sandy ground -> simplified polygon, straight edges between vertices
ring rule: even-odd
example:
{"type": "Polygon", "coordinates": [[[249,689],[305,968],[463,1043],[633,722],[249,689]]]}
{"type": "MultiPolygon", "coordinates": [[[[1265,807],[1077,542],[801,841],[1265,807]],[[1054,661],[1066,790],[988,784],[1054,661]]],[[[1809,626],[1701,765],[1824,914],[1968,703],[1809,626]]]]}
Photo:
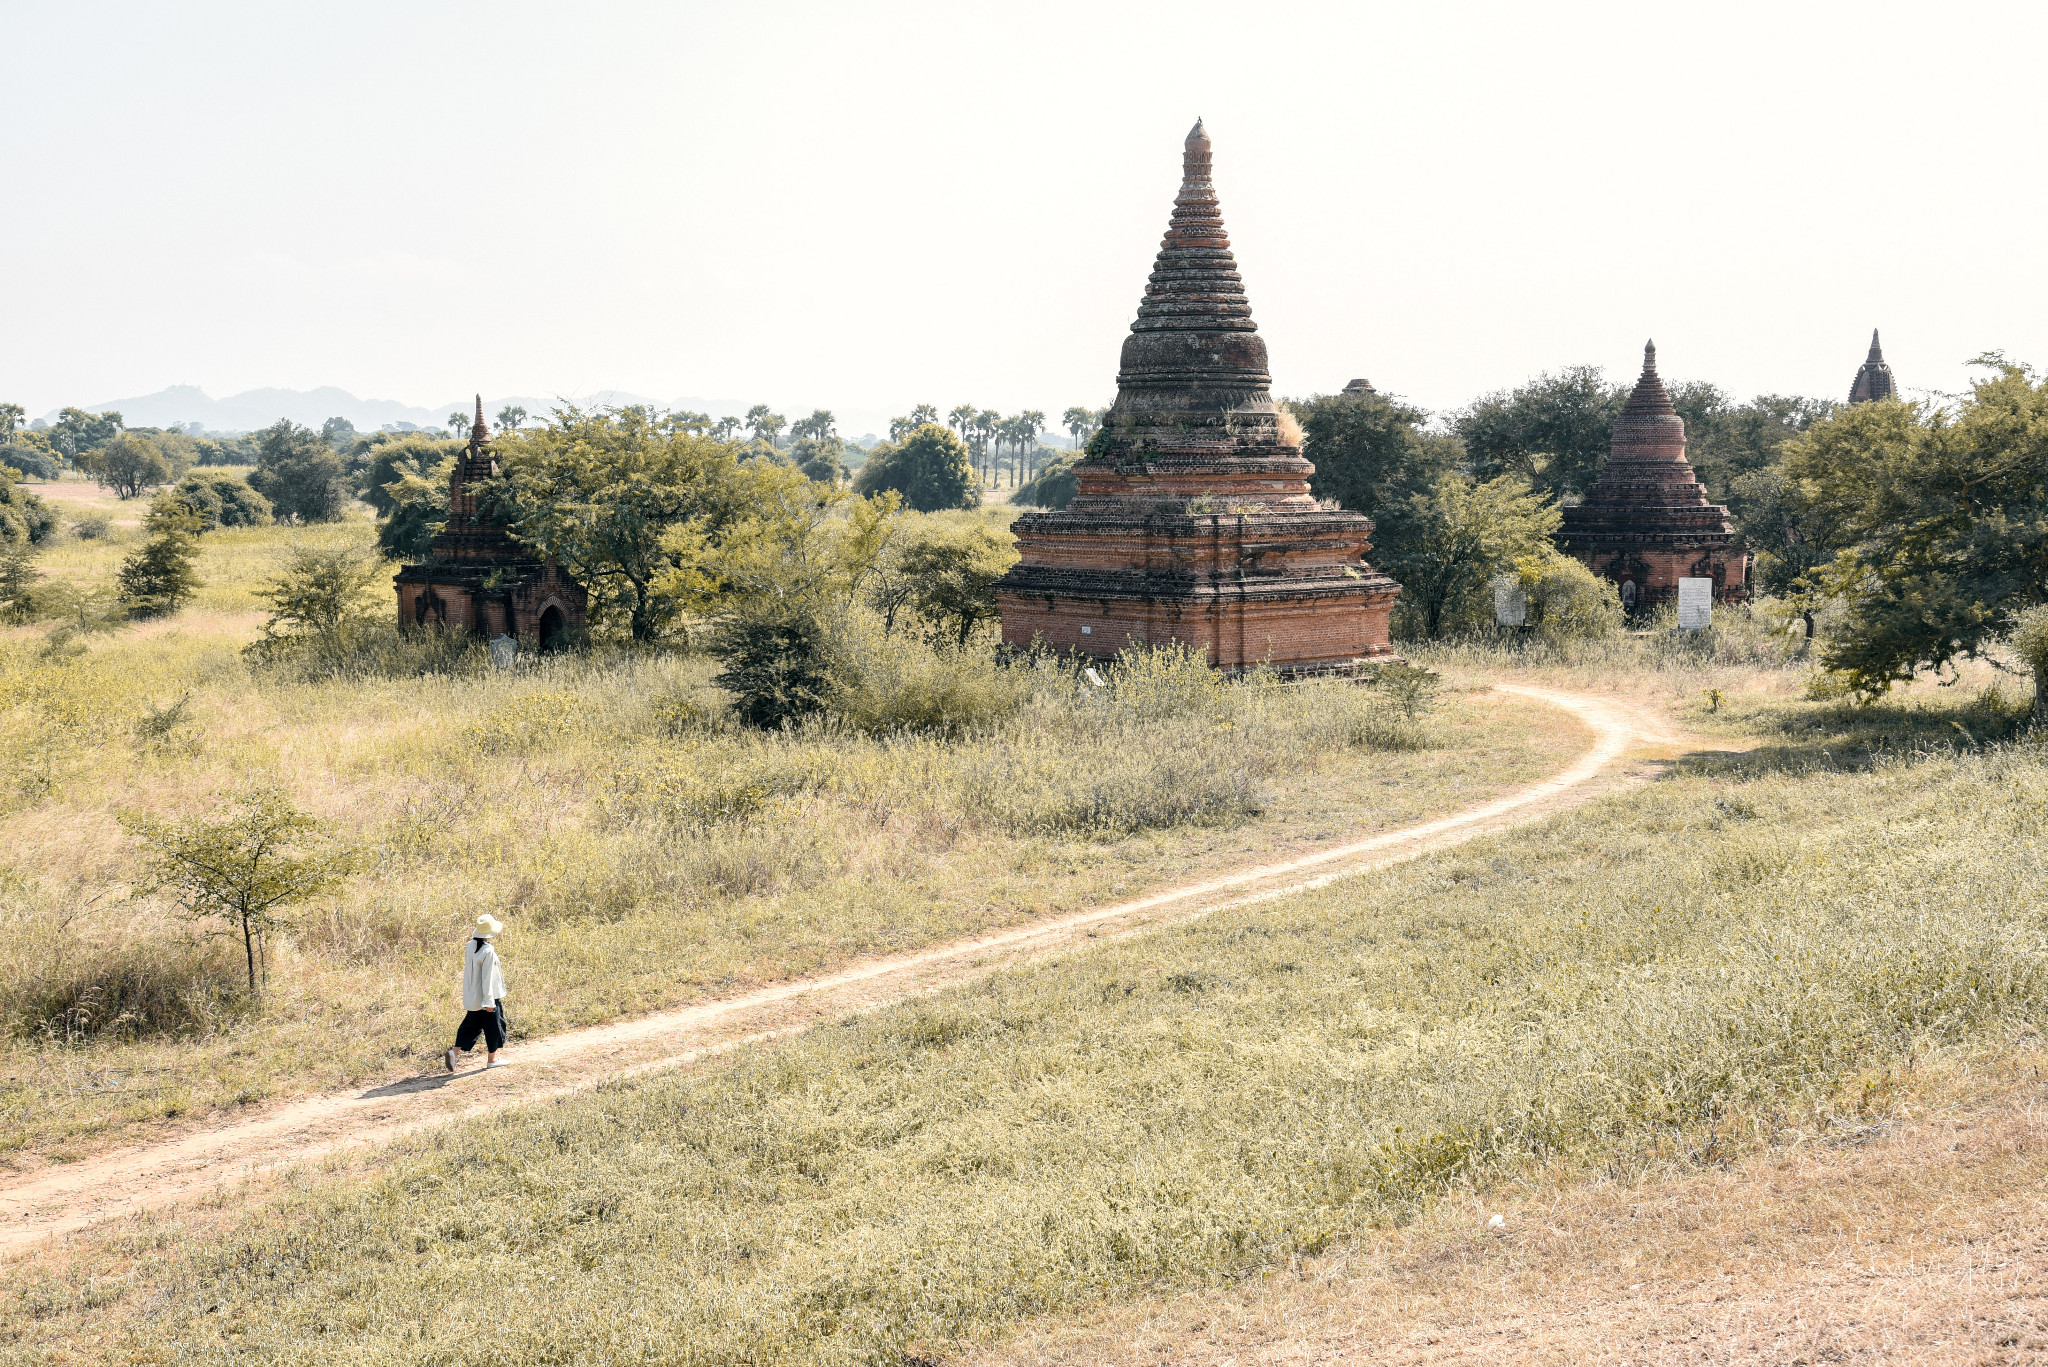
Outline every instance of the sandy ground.
{"type": "Polygon", "coordinates": [[[1282,862],[1266,864],[1139,899],[911,953],[862,961],[827,975],[521,1044],[506,1053],[512,1067],[419,1076],[364,1090],[291,1102],[214,1129],[11,1176],[0,1184],[0,1257],[22,1253],[49,1239],[119,1215],[216,1195],[225,1185],[261,1180],[282,1169],[514,1104],[542,1101],[655,1069],[685,1066],[709,1054],[940,988],[1094,938],[1134,933],[1247,903],[1293,894],[1548,815],[1646,774],[1653,763],[1689,748],[1654,709],[1621,698],[1515,685],[1496,687],[1556,706],[1589,730],[1593,744],[1576,763],[1548,779],[1458,813],[1282,862]]]}
{"type": "Polygon", "coordinates": [[[1309,1367],[1327,1364],[1599,1364],[1603,1367],[1673,1367],[1677,1364],[2011,1364],[2048,1362],[2048,1089],[2024,1055],[1977,1077],[1939,1079],[1903,1117],[1805,1135],[1726,1167],[1653,1181],[1579,1183],[1446,1201],[1414,1227],[1369,1238],[1332,1257],[1244,1285],[1116,1306],[1074,1322],[1024,1325],[1000,1346],[942,1358],[947,1367],[1309,1367]]]}

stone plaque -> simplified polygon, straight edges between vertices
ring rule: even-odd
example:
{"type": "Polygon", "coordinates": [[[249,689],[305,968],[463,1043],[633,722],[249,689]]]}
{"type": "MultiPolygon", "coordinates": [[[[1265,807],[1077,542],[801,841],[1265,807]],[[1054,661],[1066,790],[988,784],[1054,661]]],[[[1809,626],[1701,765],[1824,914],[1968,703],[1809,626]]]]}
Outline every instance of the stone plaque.
{"type": "Polygon", "coordinates": [[[494,666],[501,669],[512,667],[516,660],[518,652],[518,644],[515,638],[502,634],[491,639],[488,643],[494,666]]]}
{"type": "Polygon", "coordinates": [[[1527,593],[1514,577],[1503,576],[1494,581],[1494,603],[1497,625],[1505,627],[1519,627],[1525,625],[1527,616],[1527,593]]]}
{"type": "Polygon", "coordinates": [[[1714,581],[1710,578],[1680,578],[1678,585],[1678,624],[1681,629],[1697,630],[1710,628],[1712,624],[1712,609],[1714,581]]]}

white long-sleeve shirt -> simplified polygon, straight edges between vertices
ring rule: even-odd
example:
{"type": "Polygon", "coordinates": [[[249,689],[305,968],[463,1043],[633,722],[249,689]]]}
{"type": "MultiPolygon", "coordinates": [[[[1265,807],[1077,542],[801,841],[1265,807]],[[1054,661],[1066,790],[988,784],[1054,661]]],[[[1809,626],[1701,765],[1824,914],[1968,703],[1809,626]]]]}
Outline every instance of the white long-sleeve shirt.
{"type": "Polygon", "coordinates": [[[464,1011],[490,1010],[505,994],[504,981],[495,949],[488,941],[471,938],[467,943],[462,981],[464,1011]]]}

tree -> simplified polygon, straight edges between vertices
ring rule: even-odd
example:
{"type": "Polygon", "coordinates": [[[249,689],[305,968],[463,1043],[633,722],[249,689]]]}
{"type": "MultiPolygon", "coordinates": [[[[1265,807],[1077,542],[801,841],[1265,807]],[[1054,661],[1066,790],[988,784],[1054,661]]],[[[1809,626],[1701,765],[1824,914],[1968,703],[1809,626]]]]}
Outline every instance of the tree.
{"type": "Polygon", "coordinates": [[[711,680],[734,695],[737,715],[744,724],[760,729],[781,729],[823,709],[830,680],[830,644],[827,632],[814,613],[804,607],[758,604],[723,622],[713,637],[711,652],[724,666],[711,680]]]}
{"type": "Polygon", "coordinates": [[[711,425],[711,431],[718,441],[724,442],[730,441],[735,431],[743,425],[740,418],[728,415],[719,419],[711,425]]]}
{"type": "Polygon", "coordinates": [[[201,533],[223,527],[249,527],[266,525],[274,521],[274,509],[268,500],[252,488],[245,479],[222,471],[196,472],[187,475],[161,498],[175,499],[198,516],[201,533]]]}
{"type": "Polygon", "coordinates": [[[1431,434],[1422,429],[1428,414],[1380,393],[1340,393],[1287,404],[1302,426],[1304,454],[1315,466],[1309,488],[1318,498],[1333,499],[1343,508],[1375,518],[1377,544],[1402,541],[1415,496],[1428,492],[1446,474],[1457,467],[1464,452],[1455,439],[1431,434]]]}
{"type": "Polygon", "coordinates": [[[339,520],[344,506],[344,466],[340,455],[317,433],[283,418],[257,436],[257,468],[248,479],[252,487],[272,502],[278,521],[321,522],[339,520]]]}
{"type": "Polygon", "coordinates": [[[43,577],[35,564],[38,549],[25,540],[0,544],[0,620],[12,624],[26,623],[36,616],[36,593],[43,577]]]}
{"type": "Polygon", "coordinates": [[[820,441],[833,437],[836,420],[830,410],[816,410],[808,417],[790,424],[789,431],[793,442],[805,440],[820,441]]]}
{"type": "Polygon", "coordinates": [[[1093,419],[1093,411],[1083,407],[1069,407],[1062,415],[1062,423],[1070,433],[1072,440],[1072,450],[1078,450],[1083,439],[1090,431],[1093,419]]]}
{"type": "Polygon", "coordinates": [[[1404,586],[1397,610],[1415,635],[1436,640],[1460,622],[1490,609],[1492,580],[1522,560],[1548,552],[1562,515],[1543,493],[1532,491],[1520,474],[1503,475],[1481,483],[1458,471],[1442,475],[1427,492],[1411,495],[1407,524],[1411,534],[1397,545],[1383,546],[1375,560],[1404,586]]]}
{"type": "Polygon", "coordinates": [[[25,409],[19,404],[10,402],[0,403],[0,443],[11,444],[17,427],[25,416],[25,409]]]}
{"type": "Polygon", "coordinates": [[[50,439],[54,447],[75,461],[83,452],[96,450],[114,439],[123,429],[122,414],[111,410],[97,414],[76,408],[64,408],[50,431],[50,439]]]}
{"type": "Polygon", "coordinates": [[[741,512],[747,491],[733,448],[697,434],[666,427],[651,410],[636,407],[591,414],[570,407],[559,410],[551,427],[516,434],[501,446],[500,457],[507,474],[506,503],[517,536],[555,557],[593,593],[600,609],[623,613],[635,641],[653,640],[708,584],[697,568],[721,530],[741,512]]]}
{"type": "Polygon", "coordinates": [[[42,498],[20,486],[10,471],[0,468],[0,542],[9,545],[44,544],[58,533],[57,515],[42,498]]]}
{"type": "Polygon", "coordinates": [[[753,433],[756,440],[765,441],[772,447],[778,446],[777,435],[785,425],[785,420],[781,415],[773,413],[766,404],[757,404],[748,411],[744,425],[753,433]]]}
{"type": "Polygon", "coordinates": [[[977,411],[972,404],[957,406],[949,412],[946,420],[947,426],[953,430],[972,448],[973,442],[972,437],[974,422],[977,411]]]}
{"type": "Polygon", "coordinates": [[[976,414],[974,421],[975,430],[979,437],[979,454],[981,467],[988,481],[994,483],[993,448],[1003,421],[1001,414],[991,410],[984,410],[976,414]]]}
{"type": "Polygon", "coordinates": [[[909,603],[936,633],[952,635],[963,648],[977,627],[999,616],[994,591],[995,584],[1019,558],[1012,539],[979,526],[933,532],[907,545],[901,556],[900,573],[913,586],[909,603]]]}
{"type": "Polygon", "coordinates": [[[121,564],[117,576],[117,598],[134,617],[169,616],[183,606],[201,585],[193,565],[198,552],[199,516],[189,507],[174,497],[160,501],[145,519],[146,541],[121,564]]]}
{"type": "Polygon", "coordinates": [[[321,431],[322,438],[331,446],[337,450],[346,450],[358,440],[357,431],[350,420],[339,416],[331,417],[324,422],[321,431]]]}
{"type": "Polygon", "coordinates": [[[80,469],[91,475],[99,485],[125,500],[139,495],[143,489],[163,484],[173,479],[173,470],[159,444],[152,437],[124,432],[101,446],[82,451],[77,460],[80,469]]]}
{"type": "Polygon", "coordinates": [[[1012,504],[1050,509],[1066,509],[1078,491],[1078,478],[1073,469],[1080,458],[1076,452],[1049,461],[1031,480],[1016,488],[1011,497],[1012,504]]]}
{"type": "Polygon", "coordinates": [[[390,508],[378,529],[378,544],[387,556],[413,562],[428,556],[432,539],[444,529],[448,514],[450,478],[455,457],[449,456],[435,469],[423,475],[409,468],[399,468],[394,479],[383,485],[381,491],[390,508]]]}
{"type": "Polygon", "coordinates": [[[1455,416],[1452,429],[1464,444],[1474,475],[1485,480],[1516,472],[1534,487],[1556,493],[1582,493],[1592,483],[1611,446],[1613,424],[1628,396],[1628,387],[1607,383],[1601,367],[1582,365],[1542,374],[1518,389],[1486,395],[1455,416]]]}
{"type": "Polygon", "coordinates": [[[1850,405],[1785,444],[1784,470],[1800,483],[1802,525],[1837,553],[1805,577],[1816,591],[1845,602],[1846,627],[1829,641],[1822,660],[1865,696],[1874,696],[1924,670],[1940,671],[1991,650],[2011,634],[2026,609],[2048,602],[2048,379],[1992,353],[1975,362],[1989,371],[1956,406],[1930,409],[1896,400],[1850,405]]]}
{"type": "Polygon", "coordinates": [[[450,413],[444,423],[450,430],[452,437],[459,440],[467,437],[472,429],[474,423],[470,414],[458,410],[450,413]]]}
{"type": "Polygon", "coordinates": [[[790,460],[808,478],[830,485],[836,485],[845,477],[844,443],[839,437],[830,435],[818,436],[805,435],[793,439],[790,451],[790,460]]]}
{"type": "Polygon", "coordinates": [[[498,411],[497,420],[500,430],[516,432],[528,415],[524,408],[516,405],[507,405],[498,411]]]}
{"type": "MultiPolygon", "coordinates": [[[[460,444],[419,432],[375,441],[364,453],[362,464],[356,476],[357,492],[380,516],[390,517],[397,503],[389,486],[407,474],[439,480],[444,486],[451,471],[450,463],[465,448],[460,444]]],[[[442,512],[445,516],[446,493],[444,488],[441,498],[442,512]]]]}
{"type": "Polygon", "coordinates": [[[255,595],[271,607],[263,631],[266,639],[313,634],[330,634],[372,612],[388,587],[388,565],[374,547],[360,541],[333,546],[292,545],[283,566],[255,595]]]}
{"type": "Polygon", "coordinates": [[[1018,430],[1019,452],[1029,457],[1024,473],[1026,479],[1036,473],[1036,453],[1038,449],[1038,433],[1043,430],[1046,414],[1037,410],[1026,410],[1018,416],[1018,430]]]}
{"type": "Polygon", "coordinates": [[[250,991],[257,991],[257,946],[268,931],[290,925],[285,909],[335,887],[355,870],[354,852],[335,846],[318,820],[296,808],[277,788],[252,788],[239,795],[223,813],[173,822],[134,812],[123,817],[120,823],[144,844],[150,874],[142,892],[167,894],[189,920],[224,920],[244,941],[250,991]]]}
{"type": "Polygon", "coordinates": [[[970,508],[980,505],[980,491],[967,448],[957,435],[935,422],[922,425],[908,433],[900,445],[881,447],[871,454],[855,478],[853,489],[857,495],[870,496],[892,490],[901,494],[907,507],[926,512],[949,508],[970,508]]]}

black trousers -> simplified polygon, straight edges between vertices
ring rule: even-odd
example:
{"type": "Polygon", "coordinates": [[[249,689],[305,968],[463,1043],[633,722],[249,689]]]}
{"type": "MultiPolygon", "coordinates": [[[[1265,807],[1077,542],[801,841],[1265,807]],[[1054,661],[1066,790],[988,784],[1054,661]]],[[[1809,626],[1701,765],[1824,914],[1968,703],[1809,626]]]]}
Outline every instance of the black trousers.
{"type": "Polygon", "coordinates": [[[495,1009],[467,1012],[459,1026],[456,1036],[456,1049],[466,1052],[472,1049],[481,1035],[490,1051],[501,1050],[505,1042],[505,1032],[500,1012],[495,1009]]]}

